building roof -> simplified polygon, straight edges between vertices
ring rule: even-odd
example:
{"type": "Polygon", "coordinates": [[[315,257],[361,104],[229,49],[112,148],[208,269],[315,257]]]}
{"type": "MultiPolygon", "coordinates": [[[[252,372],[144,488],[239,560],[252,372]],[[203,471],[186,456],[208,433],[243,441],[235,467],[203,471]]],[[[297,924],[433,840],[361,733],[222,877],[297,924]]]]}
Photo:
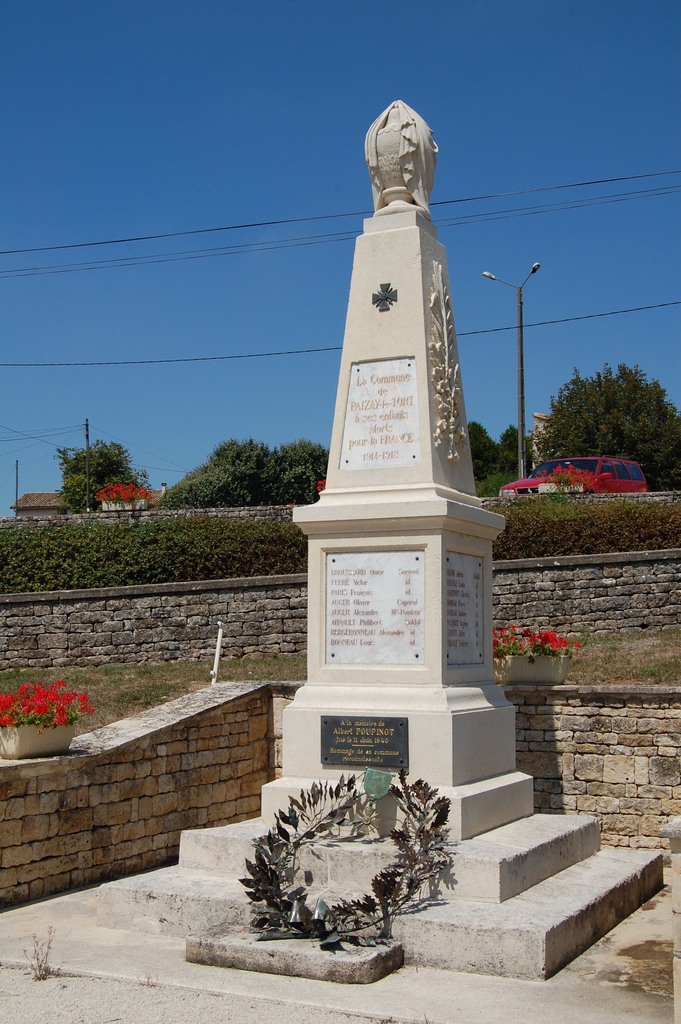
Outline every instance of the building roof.
{"type": "Polygon", "coordinates": [[[57,491],[49,492],[25,492],[12,507],[18,510],[33,509],[46,509],[46,510],[62,508],[64,504],[62,498],[61,492],[57,491]]]}

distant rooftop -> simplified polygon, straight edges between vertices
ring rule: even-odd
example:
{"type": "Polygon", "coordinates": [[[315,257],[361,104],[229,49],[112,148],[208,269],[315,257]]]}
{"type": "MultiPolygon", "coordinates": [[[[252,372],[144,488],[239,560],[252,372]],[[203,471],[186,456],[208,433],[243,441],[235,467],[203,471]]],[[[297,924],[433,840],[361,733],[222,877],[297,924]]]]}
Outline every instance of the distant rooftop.
{"type": "Polygon", "coordinates": [[[63,507],[61,492],[57,491],[49,492],[26,492],[11,507],[20,511],[31,509],[57,510],[63,507]]]}

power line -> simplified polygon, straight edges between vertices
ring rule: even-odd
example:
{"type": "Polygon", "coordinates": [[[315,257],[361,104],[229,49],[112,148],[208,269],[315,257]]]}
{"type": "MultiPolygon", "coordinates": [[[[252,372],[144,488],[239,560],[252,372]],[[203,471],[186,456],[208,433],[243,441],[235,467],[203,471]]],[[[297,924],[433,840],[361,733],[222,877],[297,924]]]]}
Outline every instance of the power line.
{"type": "MultiPolygon", "coordinates": [[[[374,211],[363,210],[352,212],[250,222],[205,228],[117,238],[87,242],[68,243],[57,245],[0,251],[0,256],[54,251],[108,245],[116,245],[219,232],[250,229],[370,215],[374,211]]],[[[666,171],[599,179],[525,189],[432,202],[430,206],[442,206],[537,193],[629,181],[680,174],[681,170],[666,171]]]]}
{"type": "MultiPolygon", "coordinates": [[[[212,356],[178,357],[155,359],[59,362],[21,363],[0,362],[0,367],[9,368],[45,368],[127,366],[192,363],[283,357],[341,351],[342,345],[301,349],[252,353],[231,354],[212,356]]],[[[526,328],[553,325],[665,308],[681,305],[681,299],[662,303],[535,322],[524,324],[526,328]]],[[[457,338],[517,330],[517,325],[463,332],[457,332],[457,338]]]]}
{"type": "MultiPolygon", "coordinates": [[[[345,241],[356,238],[358,231],[349,231],[243,243],[229,246],[122,257],[88,262],[18,267],[0,271],[0,278],[29,277],[158,264],[260,252],[345,241]]],[[[522,216],[541,215],[640,199],[672,195],[681,192],[681,184],[663,187],[611,194],[579,200],[469,214],[440,221],[438,227],[461,226],[474,223],[509,219],[522,216]]]]}
{"type": "MultiPolygon", "coordinates": [[[[524,324],[524,327],[536,327],[561,324],[571,322],[612,316],[681,305],[681,300],[617,310],[549,320],[524,324]]],[[[512,326],[457,333],[458,337],[479,335],[507,331],[517,331],[517,325],[512,326]]]]}
{"type": "Polygon", "coordinates": [[[151,254],[80,263],[17,268],[0,271],[0,278],[28,277],[106,269],[137,266],[211,258],[218,256],[237,255],[350,240],[356,237],[357,232],[350,231],[338,233],[250,243],[226,247],[222,246],[206,249],[178,251],[164,254],[151,254]]]}
{"type": "Polygon", "coordinates": [[[20,439],[24,439],[43,443],[57,449],[59,446],[46,439],[48,437],[55,437],[66,434],[71,434],[76,430],[82,428],[82,423],[61,428],[46,428],[40,431],[33,433],[29,433],[17,430],[0,423],[0,428],[9,432],[11,436],[4,438],[0,438],[0,441],[10,441],[15,442],[20,439]]]}
{"type": "MultiPolygon", "coordinates": [[[[141,468],[158,470],[162,472],[191,472],[188,468],[166,459],[162,456],[148,451],[140,446],[136,445],[135,448],[139,451],[153,458],[157,458],[177,468],[151,466],[139,467],[141,468]]],[[[93,426],[93,431],[110,438],[128,448],[128,446],[122,438],[112,435],[101,428],[97,426],[93,426]]]]}

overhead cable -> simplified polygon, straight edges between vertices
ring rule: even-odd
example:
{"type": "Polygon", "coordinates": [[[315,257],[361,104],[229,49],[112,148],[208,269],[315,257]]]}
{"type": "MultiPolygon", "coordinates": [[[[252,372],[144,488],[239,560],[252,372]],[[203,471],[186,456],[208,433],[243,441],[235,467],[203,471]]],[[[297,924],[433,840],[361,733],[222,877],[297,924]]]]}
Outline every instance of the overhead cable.
{"type": "MultiPolygon", "coordinates": [[[[290,356],[341,351],[342,346],[327,346],[302,349],[249,353],[186,357],[171,357],[155,359],[84,361],[34,362],[0,362],[0,368],[39,368],[129,366],[210,362],[240,360],[290,356]]],[[[673,301],[623,309],[528,323],[523,324],[525,328],[547,326],[664,308],[681,305],[681,300],[673,301]]],[[[457,332],[458,338],[518,330],[516,325],[471,331],[457,332]]]]}
{"type": "MultiPolygon", "coordinates": [[[[0,251],[0,256],[55,251],[104,245],[115,245],[218,232],[258,228],[371,215],[374,211],[362,210],[352,212],[260,221],[146,235],[140,235],[85,242],[67,243],[58,245],[15,249],[0,251]]],[[[629,181],[680,174],[681,170],[665,171],[614,177],[532,188],[431,202],[430,206],[441,206],[552,191],[629,181]]]]}

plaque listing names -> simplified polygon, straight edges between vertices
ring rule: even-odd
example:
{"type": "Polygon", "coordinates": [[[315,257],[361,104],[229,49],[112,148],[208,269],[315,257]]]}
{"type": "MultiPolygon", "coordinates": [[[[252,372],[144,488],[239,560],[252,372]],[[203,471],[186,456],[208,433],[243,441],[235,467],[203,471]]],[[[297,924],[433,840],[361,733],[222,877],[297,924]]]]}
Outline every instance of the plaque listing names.
{"type": "Polygon", "coordinates": [[[326,559],[326,664],[367,664],[418,665],[424,663],[425,639],[424,612],[425,586],[425,556],[423,550],[360,551],[328,553],[326,559]]]}
{"type": "Polygon", "coordinates": [[[475,556],[452,551],[448,551],[446,557],[446,620],[447,664],[452,665],[475,665],[483,662],[482,609],[482,560],[475,556]]]}
{"type": "Polygon", "coordinates": [[[416,370],[413,357],[352,364],[340,459],[340,469],[359,469],[397,467],[419,464],[420,460],[420,444],[416,370]]]}

